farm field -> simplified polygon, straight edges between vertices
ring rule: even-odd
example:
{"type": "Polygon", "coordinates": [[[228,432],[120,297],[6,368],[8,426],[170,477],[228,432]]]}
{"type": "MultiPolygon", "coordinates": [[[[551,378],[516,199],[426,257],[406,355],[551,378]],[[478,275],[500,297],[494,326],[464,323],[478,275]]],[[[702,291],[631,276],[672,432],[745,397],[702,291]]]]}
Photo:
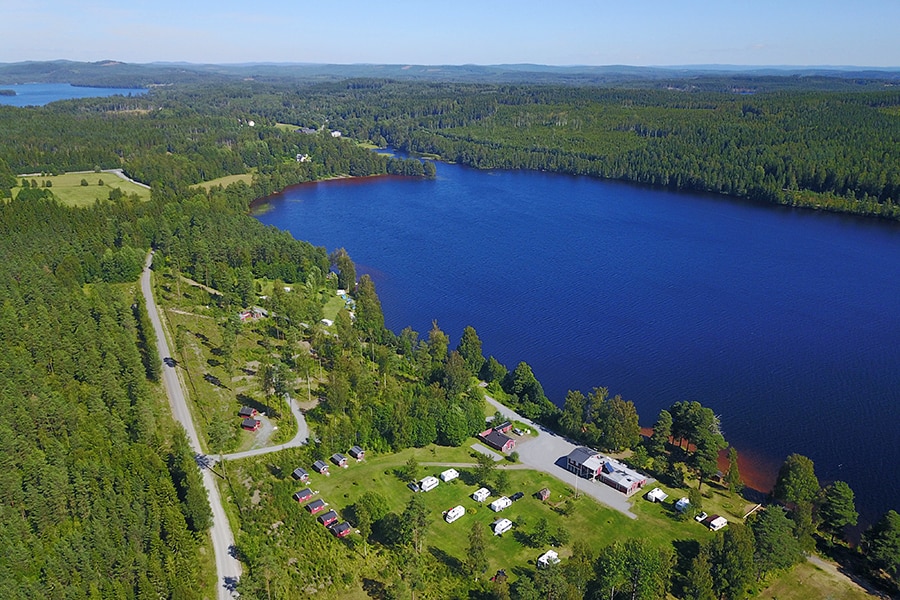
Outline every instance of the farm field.
{"type": "MultiPolygon", "coordinates": [[[[118,188],[127,196],[135,194],[142,200],[148,200],[150,196],[150,190],[119,177],[113,173],[105,172],[74,172],[60,175],[19,177],[20,185],[22,179],[26,179],[34,185],[35,181],[40,189],[46,188],[45,182],[51,183],[49,189],[63,204],[79,207],[88,207],[98,200],[107,202],[110,192],[118,188]],[[82,185],[82,180],[86,181],[88,185],[82,185]]],[[[13,198],[22,190],[21,185],[12,189],[13,198]]]]}

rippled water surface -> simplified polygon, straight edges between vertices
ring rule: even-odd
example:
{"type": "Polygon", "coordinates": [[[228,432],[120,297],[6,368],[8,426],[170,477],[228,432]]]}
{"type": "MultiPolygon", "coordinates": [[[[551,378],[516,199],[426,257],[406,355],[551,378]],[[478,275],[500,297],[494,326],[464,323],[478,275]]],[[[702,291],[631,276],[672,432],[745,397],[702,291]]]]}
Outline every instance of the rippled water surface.
{"type": "Polygon", "coordinates": [[[425,336],[435,318],[455,346],[465,324],[474,325],[486,350],[511,368],[521,360],[529,362],[551,399],[560,404],[567,390],[604,386],[636,404],[643,424],[651,426],[659,410],[679,400],[698,400],[720,414],[727,439],[760,470],[772,474],[787,454],[795,451],[812,457],[821,481],[843,479],[852,485],[865,520],[874,520],[900,496],[900,227],[896,224],[553,174],[481,171],[439,163],[437,180],[390,178],[336,181],[299,186],[273,197],[259,219],[329,249],[345,246],[361,271],[373,275],[390,329],[411,326],[425,336]]]}

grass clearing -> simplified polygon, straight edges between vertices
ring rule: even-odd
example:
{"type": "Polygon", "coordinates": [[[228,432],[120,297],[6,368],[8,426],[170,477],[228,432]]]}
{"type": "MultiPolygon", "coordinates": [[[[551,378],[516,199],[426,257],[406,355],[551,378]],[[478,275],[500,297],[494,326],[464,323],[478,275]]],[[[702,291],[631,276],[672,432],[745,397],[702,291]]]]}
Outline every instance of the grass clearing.
{"type": "MultiPolygon", "coordinates": [[[[101,172],[74,172],[60,175],[48,176],[41,176],[17,177],[20,184],[22,179],[36,181],[41,190],[45,187],[44,182],[51,183],[50,191],[64,204],[69,206],[84,207],[91,206],[98,200],[102,202],[108,201],[110,192],[117,188],[128,196],[135,194],[142,200],[148,200],[150,196],[150,190],[118,177],[115,173],[101,172]],[[89,185],[82,185],[82,180],[86,181],[89,185]],[[101,180],[104,185],[98,185],[101,180]]],[[[19,186],[11,190],[14,198],[22,188],[19,186]]]]}
{"type": "Polygon", "coordinates": [[[780,577],[759,593],[756,597],[761,600],[861,600],[873,597],[842,575],[821,568],[805,560],[780,577]]]}
{"type": "Polygon", "coordinates": [[[248,185],[252,184],[252,179],[254,174],[251,172],[243,174],[230,175],[197,184],[198,187],[201,187],[207,191],[213,187],[221,185],[223,188],[233,183],[241,181],[248,185]]]}
{"type": "MultiPolygon", "coordinates": [[[[488,508],[489,503],[502,494],[495,493],[484,503],[476,503],[470,496],[479,486],[473,482],[469,469],[458,467],[460,478],[437,486],[433,491],[420,493],[428,510],[430,525],[426,546],[430,553],[451,569],[460,568],[468,547],[468,536],[473,524],[484,527],[491,572],[503,567],[509,572],[523,573],[533,567],[537,557],[550,546],[531,546],[530,535],[539,520],[546,519],[552,532],[565,528],[570,541],[559,550],[561,558],[569,557],[572,542],[582,540],[600,548],[611,540],[633,537],[649,539],[661,545],[669,545],[677,539],[710,537],[711,533],[693,521],[681,522],[666,514],[660,506],[639,500],[636,504],[647,504],[640,519],[634,520],[603,506],[583,494],[576,499],[570,485],[547,474],[529,470],[499,467],[507,471],[510,483],[506,495],[521,491],[526,495],[504,511],[495,513],[488,508]],[[501,536],[494,536],[489,528],[497,518],[508,518],[515,523],[513,530],[501,536]],[[442,512],[461,504],[467,513],[450,525],[443,520],[442,512]],[[551,490],[551,497],[543,503],[533,495],[544,486],[551,490]]],[[[331,465],[331,476],[310,475],[309,487],[341,515],[366,491],[377,492],[386,499],[392,512],[400,514],[413,494],[393,472],[413,456],[421,464],[431,462],[447,464],[472,462],[470,442],[459,448],[432,446],[383,455],[368,454],[361,464],[351,460],[348,468],[344,469],[331,465]]],[[[231,480],[245,483],[247,499],[253,497],[272,500],[274,495],[289,495],[305,486],[290,479],[290,472],[298,466],[308,467],[294,450],[231,463],[228,468],[231,480]]],[[[440,466],[420,466],[419,477],[438,474],[445,469],[440,466]]],[[[238,512],[231,510],[232,518],[239,522],[238,512]]],[[[244,509],[244,516],[251,518],[253,513],[244,509]]],[[[299,505],[290,509],[304,510],[299,505]]]]}

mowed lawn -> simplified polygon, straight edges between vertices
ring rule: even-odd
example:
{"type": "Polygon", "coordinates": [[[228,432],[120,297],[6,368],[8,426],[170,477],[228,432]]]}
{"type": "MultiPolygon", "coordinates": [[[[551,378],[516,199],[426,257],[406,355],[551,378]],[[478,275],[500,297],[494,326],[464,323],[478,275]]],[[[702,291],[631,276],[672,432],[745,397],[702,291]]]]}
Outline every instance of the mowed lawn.
{"type": "MultiPolygon", "coordinates": [[[[569,542],[558,550],[561,557],[570,556],[573,542],[579,539],[600,548],[617,539],[644,538],[666,546],[676,539],[708,537],[711,533],[694,521],[680,522],[660,507],[638,498],[635,503],[648,505],[638,520],[630,519],[618,512],[604,507],[590,497],[582,495],[575,499],[572,487],[549,475],[535,471],[510,468],[498,462],[498,467],[508,471],[510,484],[505,495],[521,491],[525,496],[498,514],[490,510],[487,505],[502,494],[495,493],[483,503],[475,502],[470,496],[479,486],[473,483],[468,469],[457,467],[462,477],[450,482],[442,482],[430,492],[419,492],[428,510],[430,525],[426,544],[432,552],[451,562],[464,560],[468,546],[468,537],[473,525],[482,526],[485,535],[491,569],[533,566],[538,556],[551,547],[530,545],[530,536],[539,520],[545,517],[553,533],[562,528],[568,532],[569,542]],[[489,524],[500,518],[509,518],[514,524],[514,529],[501,536],[494,536],[489,524]],[[442,513],[458,505],[463,505],[467,513],[449,525],[444,521],[442,513]],[[544,486],[551,490],[551,497],[543,503],[533,495],[544,486]],[[564,514],[560,511],[568,504],[572,507],[564,514]]],[[[418,462],[473,463],[468,444],[461,448],[429,447],[425,449],[410,449],[393,455],[369,456],[361,463],[351,460],[346,470],[332,465],[329,477],[312,474],[309,487],[341,514],[366,491],[377,492],[387,500],[393,512],[400,514],[414,493],[393,472],[414,455],[418,462]]],[[[419,477],[437,475],[447,467],[441,466],[420,466],[419,477]]],[[[286,475],[298,465],[280,465],[286,475]]],[[[252,469],[255,475],[275,477],[260,469],[252,469]]]]}
{"type": "MultiPolygon", "coordinates": [[[[22,179],[37,182],[39,187],[43,190],[45,181],[51,183],[50,191],[64,204],[71,206],[84,207],[92,205],[96,200],[107,201],[112,190],[119,188],[127,197],[135,193],[143,200],[148,200],[150,196],[150,190],[118,177],[115,173],[77,172],[51,176],[18,177],[20,183],[22,179]],[[81,184],[82,180],[88,181],[87,187],[81,184]],[[101,180],[104,185],[98,185],[101,180]]],[[[14,198],[21,187],[15,187],[12,192],[14,198]]]]}

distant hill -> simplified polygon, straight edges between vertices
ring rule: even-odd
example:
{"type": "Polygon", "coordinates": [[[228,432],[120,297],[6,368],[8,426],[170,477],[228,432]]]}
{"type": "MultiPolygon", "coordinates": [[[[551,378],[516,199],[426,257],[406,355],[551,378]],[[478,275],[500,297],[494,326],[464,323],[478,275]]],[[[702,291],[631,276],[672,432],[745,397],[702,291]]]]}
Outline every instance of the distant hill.
{"type": "Polygon", "coordinates": [[[157,63],[135,64],[109,60],[90,63],[59,60],[38,62],[0,63],[0,85],[34,82],[113,87],[144,87],[224,81],[252,80],[271,83],[288,81],[305,82],[335,81],[351,78],[488,83],[607,86],[671,88],[686,90],[753,92],[789,88],[828,89],[881,88],[887,85],[900,85],[900,68],[888,69],[857,67],[783,67],[712,65],[661,67],[639,67],[623,65],[595,66],[553,66],[530,64],[484,65],[422,65],[269,63],[227,64],[157,63]]]}

